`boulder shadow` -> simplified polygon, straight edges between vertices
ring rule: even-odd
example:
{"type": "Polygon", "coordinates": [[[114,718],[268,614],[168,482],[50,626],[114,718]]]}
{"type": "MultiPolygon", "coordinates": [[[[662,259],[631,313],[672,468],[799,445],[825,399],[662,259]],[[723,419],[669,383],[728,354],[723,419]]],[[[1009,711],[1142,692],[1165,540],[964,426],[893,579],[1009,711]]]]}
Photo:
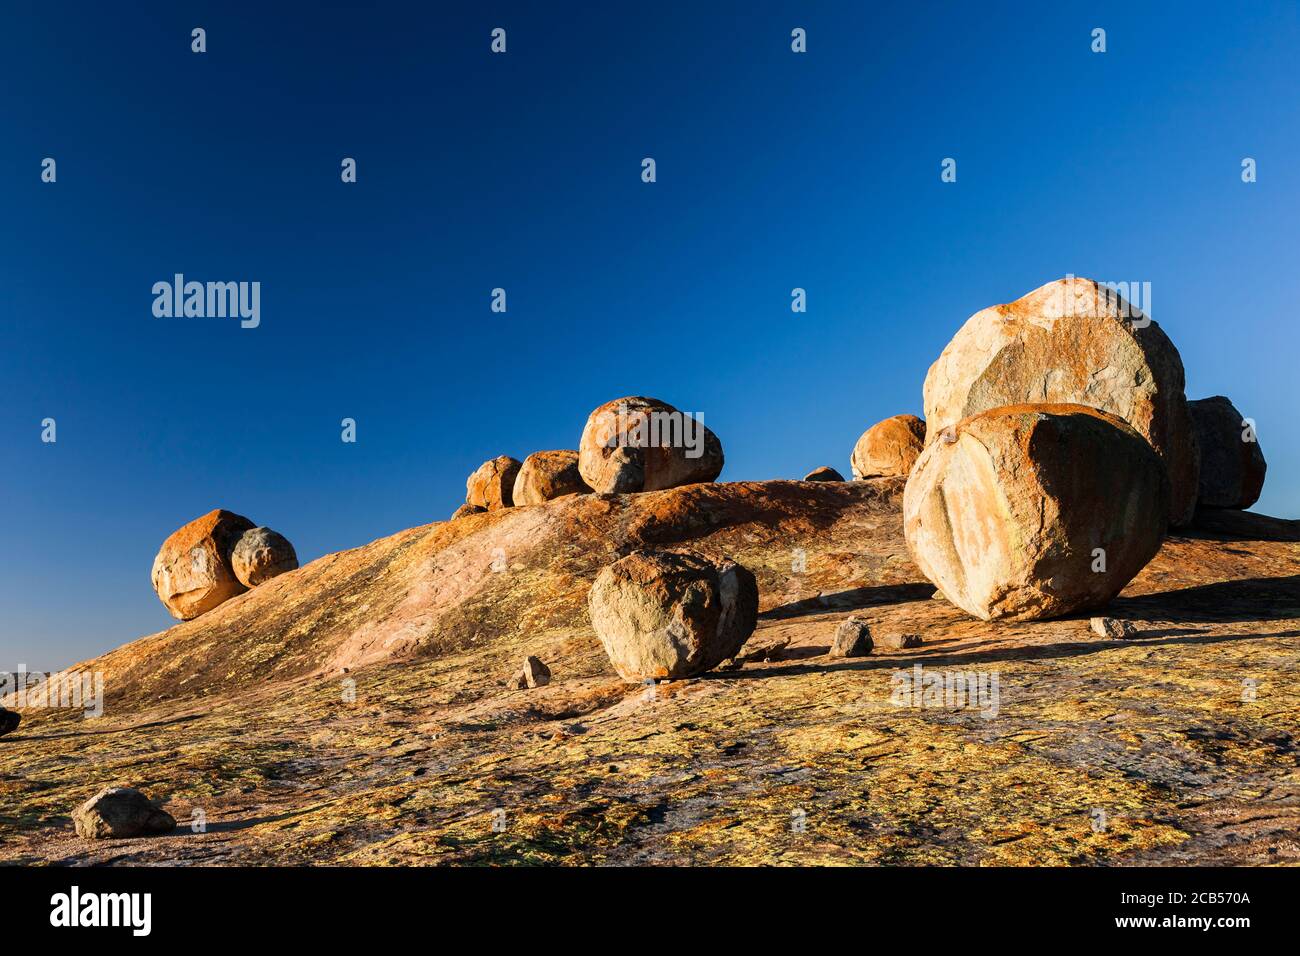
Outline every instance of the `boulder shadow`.
{"type": "Polygon", "coordinates": [[[1300,574],[1283,577],[1240,579],[1130,597],[1117,597],[1106,609],[1106,614],[1119,618],[1129,618],[1140,624],[1141,620],[1155,618],[1182,623],[1238,623],[1254,621],[1273,621],[1300,618],[1300,574]]]}
{"type": "Polygon", "coordinates": [[[827,593],[777,606],[759,614],[760,620],[780,620],[845,610],[855,610],[878,605],[910,602],[930,599],[935,590],[934,586],[928,583],[866,586],[837,592],[827,593]]]}

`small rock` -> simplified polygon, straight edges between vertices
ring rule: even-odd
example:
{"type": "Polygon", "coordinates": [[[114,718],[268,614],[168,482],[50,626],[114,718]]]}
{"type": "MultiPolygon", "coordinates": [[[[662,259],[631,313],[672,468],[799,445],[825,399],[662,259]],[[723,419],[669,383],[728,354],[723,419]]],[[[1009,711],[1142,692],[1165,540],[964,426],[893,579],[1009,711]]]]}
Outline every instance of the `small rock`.
{"type": "Polygon", "coordinates": [[[527,656],[522,671],[528,687],[533,688],[543,686],[549,683],[551,676],[549,668],[538,658],[534,656],[527,656]]]}
{"type": "Polygon", "coordinates": [[[745,662],[743,658],[739,657],[733,657],[724,661],[718,666],[717,670],[722,671],[736,671],[742,669],[745,662]]]}
{"type": "Polygon", "coordinates": [[[485,513],[487,509],[466,503],[461,505],[453,512],[448,520],[455,520],[469,515],[485,513]]]}
{"type": "Polygon", "coordinates": [[[868,624],[856,618],[849,618],[841,623],[837,628],[834,640],[829,652],[829,657],[836,658],[860,657],[869,655],[873,648],[873,643],[868,624]]]}
{"type": "Polygon", "coordinates": [[[72,817],[78,835],[87,839],[124,838],[169,832],[176,827],[176,821],[172,816],[154,805],[145,795],[136,789],[124,787],[110,787],[101,791],[73,811],[72,817]]]}
{"type": "Polygon", "coordinates": [[[551,674],[550,670],[539,658],[529,655],[525,660],[523,667],[505,683],[511,689],[519,689],[534,688],[544,686],[550,682],[551,674]]]}
{"type": "Polygon", "coordinates": [[[804,477],[803,481],[826,481],[841,482],[845,480],[841,473],[834,469],[828,466],[822,466],[809,473],[804,477]]]}
{"type": "Polygon", "coordinates": [[[21,716],[16,712],[0,707],[0,736],[3,736],[17,729],[21,721],[21,716]]]}
{"type": "Polygon", "coordinates": [[[1136,635],[1139,629],[1132,622],[1108,617],[1092,617],[1089,622],[1091,630],[1099,636],[1114,639],[1120,639],[1136,635]]]}
{"type": "Polygon", "coordinates": [[[931,600],[944,601],[948,599],[945,596],[941,591],[936,589],[931,596],[931,600]]]}
{"type": "Polygon", "coordinates": [[[919,634],[908,633],[904,634],[890,633],[879,638],[878,643],[883,649],[898,650],[919,647],[923,642],[919,634]]]}
{"type": "Polygon", "coordinates": [[[773,662],[783,659],[785,651],[790,642],[789,638],[774,640],[769,643],[758,645],[746,653],[738,656],[742,664],[748,662],[773,662]]]}

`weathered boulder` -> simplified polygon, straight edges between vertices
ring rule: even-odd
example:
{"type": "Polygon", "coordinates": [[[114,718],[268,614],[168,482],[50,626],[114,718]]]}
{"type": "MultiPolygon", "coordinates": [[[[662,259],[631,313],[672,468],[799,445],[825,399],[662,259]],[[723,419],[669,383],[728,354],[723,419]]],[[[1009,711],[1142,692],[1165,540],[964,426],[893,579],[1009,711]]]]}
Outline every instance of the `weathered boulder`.
{"type": "Polygon", "coordinates": [[[634,396],[608,402],[592,412],[583,430],[579,448],[579,467],[582,479],[596,492],[621,493],[659,490],[693,483],[714,481],[721,472],[724,462],[722,446],[715,434],[705,426],[699,416],[690,416],[659,400],[634,396]]]}
{"type": "Polygon", "coordinates": [[[579,456],[577,451],[569,450],[538,451],[527,457],[520,468],[513,484],[513,502],[515,506],[540,504],[570,494],[590,493],[592,489],[584,482],[579,470],[579,456]]]}
{"type": "Polygon", "coordinates": [[[695,552],[642,551],[635,551],[601,570],[592,587],[587,601],[591,622],[618,674],[630,683],[653,679],[673,679],[696,676],[735,656],[756,626],[759,590],[752,572],[728,559],[715,560],[695,552]]]}
{"type": "Polygon", "coordinates": [[[73,811],[72,818],[78,835],[87,839],[127,838],[168,832],[175,828],[176,822],[172,816],[156,806],[141,791],[126,787],[110,787],[101,791],[73,811]]]}
{"type": "Polygon", "coordinates": [[[805,475],[803,481],[844,481],[843,476],[836,470],[828,466],[822,466],[805,475]]]}
{"type": "Polygon", "coordinates": [[[914,415],[902,414],[885,419],[872,426],[862,434],[855,445],[851,458],[852,473],[856,479],[880,477],[908,476],[925,445],[926,433],[926,422],[914,415]]]}
{"type": "Polygon", "coordinates": [[[860,657],[869,655],[873,648],[873,641],[868,624],[856,618],[849,618],[838,625],[828,656],[834,658],[860,657]]]}
{"type": "Polygon", "coordinates": [[[297,569],[299,565],[295,550],[290,542],[280,534],[266,527],[255,527],[245,532],[236,543],[231,556],[232,567],[237,578],[245,587],[252,588],[280,574],[297,569]]]}
{"type": "Polygon", "coordinates": [[[1267,466],[1254,430],[1228,398],[1218,396],[1188,402],[1200,450],[1199,505],[1203,507],[1247,509],[1258,500],[1264,483],[1267,466]]]}
{"type": "Polygon", "coordinates": [[[1165,469],[1149,444],[1123,420],[1079,404],[998,407],[960,421],[924,451],[908,481],[904,492],[904,534],[917,567],[955,604],[980,619],[1038,619],[1098,606],[1110,601],[1159,550],[1167,522],[1169,489],[1165,469]]]}
{"type": "Polygon", "coordinates": [[[1012,303],[990,307],[969,318],[928,371],[924,387],[924,409],[929,428],[926,444],[933,444],[942,429],[970,416],[995,407],[1031,403],[1077,403],[1101,409],[1125,420],[1150,443],[1166,465],[1171,482],[1170,521],[1177,526],[1190,521],[1197,497],[1199,458],[1184,391],[1184,369],[1177,349],[1156,323],[1107,287],[1085,278],[1068,278],[1046,284],[1012,303]]]}
{"type": "Polygon", "coordinates": [[[467,504],[463,504],[456,508],[453,512],[448,520],[455,520],[469,515],[476,514],[485,513],[487,509],[480,507],[467,504]]]}
{"type": "Polygon", "coordinates": [[[249,519],[222,509],[216,509],[190,522],[171,534],[163,543],[152,565],[151,580],[159,598],[174,617],[183,620],[193,619],[246,590],[236,575],[232,563],[232,552],[242,534],[255,526],[249,519]]]}
{"type": "Polygon", "coordinates": [[[12,732],[17,729],[21,722],[21,716],[16,712],[0,707],[0,737],[12,732]]]}
{"type": "Polygon", "coordinates": [[[466,504],[486,510],[496,510],[513,506],[513,487],[521,465],[520,461],[504,455],[485,462],[468,477],[466,504]]]}

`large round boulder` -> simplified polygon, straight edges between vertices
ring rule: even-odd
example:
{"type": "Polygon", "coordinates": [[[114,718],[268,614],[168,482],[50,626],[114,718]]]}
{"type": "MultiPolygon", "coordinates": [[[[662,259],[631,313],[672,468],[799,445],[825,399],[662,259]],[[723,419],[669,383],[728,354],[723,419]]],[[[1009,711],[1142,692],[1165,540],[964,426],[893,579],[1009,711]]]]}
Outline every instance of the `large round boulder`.
{"type": "Polygon", "coordinates": [[[278,575],[295,569],[299,566],[295,550],[290,542],[280,534],[266,527],[255,527],[245,532],[236,543],[231,556],[233,570],[240,583],[250,589],[278,575]]]}
{"type": "Polygon", "coordinates": [[[512,457],[503,455],[485,462],[467,478],[466,504],[486,510],[497,510],[513,506],[513,487],[522,463],[512,457]]]}
{"type": "Polygon", "coordinates": [[[914,415],[903,414],[888,418],[870,427],[858,439],[851,457],[851,467],[854,478],[859,479],[882,477],[908,476],[924,447],[926,435],[926,422],[914,415]]]}
{"type": "Polygon", "coordinates": [[[583,480],[579,470],[579,456],[577,451],[571,450],[539,451],[529,455],[520,467],[513,486],[513,501],[515,506],[540,504],[566,495],[588,493],[592,490],[583,480]]]}
{"type": "Polygon", "coordinates": [[[1205,507],[1247,509],[1258,500],[1264,483],[1267,466],[1252,423],[1247,422],[1228,398],[1217,396],[1189,402],[1189,407],[1196,432],[1201,458],[1198,505],[1205,507]]]}
{"type": "Polygon", "coordinates": [[[244,532],[255,526],[249,519],[222,509],[216,509],[190,522],[171,534],[163,543],[153,562],[151,577],[153,586],[163,604],[174,617],[183,620],[193,619],[246,590],[246,586],[239,581],[232,564],[232,551],[244,532]]]}
{"type": "Polygon", "coordinates": [[[1177,349],[1157,324],[1110,288],[1087,279],[1069,278],[1046,284],[1012,303],[985,308],[968,319],[931,367],[924,384],[924,410],[929,429],[927,444],[944,428],[974,414],[994,407],[1032,403],[1076,403],[1101,409],[1126,421],[1150,443],[1166,465],[1171,482],[1170,521],[1177,526],[1190,521],[1197,498],[1199,459],[1184,390],[1184,369],[1177,349]]]}
{"type": "Polygon", "coordinates": [[[660,490],[693,483],[714,481],[721,472],[724,462],[722,446],[715,434],[705,426],[699,416],[688,415],[657,399],[641,397],[627,397],[606,403],[591,413],[582,433],[579,449],[579,467],[582,479],[596,492],[619,493],[660,490]]]}
{"type": "Polygon", "coordinates": [[[1081,405],[1028,405],[997,408],[972,416],[944,430],[922,454],[906,484],[903,505],[905,539],[917,565],[954,605],[983,620],[1046,618],[1104,605],[1119,593],[1159,550],[1167,522],[1169,490],[1165,469],[1148,442],[1120,418],[1081,405]]]}
{"type": "Polygon", "coordinates": [[[591,621],[618,675],[629,682],[690,677],[704,672],[735,656],[757,625],[758,589],[753,573],[729,559],[715,560],[695,552],[635,551],[601,570],[588,596],[591,621]]]}

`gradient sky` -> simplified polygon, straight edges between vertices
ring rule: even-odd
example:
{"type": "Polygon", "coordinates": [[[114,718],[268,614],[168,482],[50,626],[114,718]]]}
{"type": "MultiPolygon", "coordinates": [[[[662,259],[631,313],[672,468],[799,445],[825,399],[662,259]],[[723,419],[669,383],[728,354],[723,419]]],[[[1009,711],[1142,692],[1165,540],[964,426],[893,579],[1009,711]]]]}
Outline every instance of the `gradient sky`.
{"type": "Polygon", "coordinates": [[[725,480],[797,477],[824,463],[846,472],[853,441],[876,419],[920,409],[926,368],[967,316],[1066,274],[1152,283],[1152,314],[1182,351],[1191,398],[1225,393],[1257,423],[1270,474],[1258,510],[1300,517],[1300,426],[1296,421],[1298,263],[1296,170],[1300,32],[1295,4],[868,4],[826,3],[482,4],[338,5],[290,14],[263,3],[5,4],[0,16],[0,499],[0,668],[54,669],[171,625],[148,580],[157,546],[179,524],[221,506],[285,533],[304,561],[446,516],[463,500],[465,476],[487,457],[575,446],[589,410],[623,394],[650,394],[702,415],[725,445],[725,480]],[[262,326],[247,331],[230,319],[155,319],[151,286],[179,271],[191,279],[261,281],[262,326]],[[508,54],[489,54],[489,31],[507,28],[508,54]],[[342,157],[358,159],[359,183],[340,183],[342,157]],[[489,312],[490,289],[507,289],[509,313],[489,312]],[[207,28],[208,53],[190,53],[192,27],[207,28]],[[794,26],[808,29],[808,54],[789,51],[794,26]],[[1241,158],[1257,159],[1259,182],[1241,183],[1241,158]],[[357,419],[358,443],[340,442],[341,418],[357,419]],[[790,312],[794,286],[808,289],[808,313],[790,312]],[[940,182],[942,158],[958,159],[958,182],[940,182]],[[39,181],[45,156],[58,160],[58,183],[39,181]],[[640,182],[644,156],[657,159],[658,183],[640,182]],[[58,443],[42,444],[40,421],[57,419],[58,443]],[[1091,30],[1106,28],[1108,52],[1091,53],[1091,30]]]}

